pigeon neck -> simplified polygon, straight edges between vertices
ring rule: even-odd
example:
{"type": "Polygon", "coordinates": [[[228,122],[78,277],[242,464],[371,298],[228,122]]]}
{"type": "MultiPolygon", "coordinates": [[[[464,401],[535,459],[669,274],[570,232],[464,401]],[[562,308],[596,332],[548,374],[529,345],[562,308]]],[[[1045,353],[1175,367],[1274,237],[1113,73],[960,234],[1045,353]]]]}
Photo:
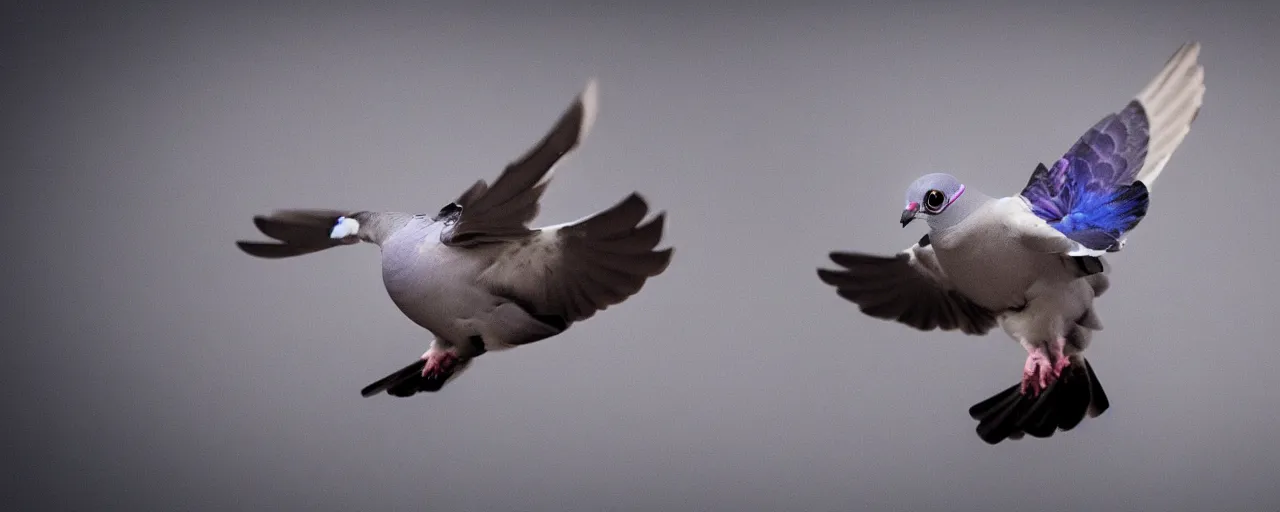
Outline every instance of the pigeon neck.
{"type": "Polygon", "coordinates": [[[380,212],[360,211],[351,216],[361,224],[357,234],[362,241],[380,245],[397,231],[409,223],[414,218],[411,214],[395,212],[380,212]]]}
{"type": "Polygon", "coordinates": [[[953,227],[965,219],[979,207],[992,199],[988,196],[971,188],[965,188],[962,195],[958,197],[940,213],[927,218],[931,231],[938,232],[944,231],[953,227]]]}

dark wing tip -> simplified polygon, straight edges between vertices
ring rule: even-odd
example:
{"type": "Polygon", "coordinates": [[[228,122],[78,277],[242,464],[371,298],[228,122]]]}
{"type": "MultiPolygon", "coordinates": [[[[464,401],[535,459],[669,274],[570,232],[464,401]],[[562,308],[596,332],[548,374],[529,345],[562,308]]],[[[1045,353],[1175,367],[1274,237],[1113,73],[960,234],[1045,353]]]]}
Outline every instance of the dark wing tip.
{"type": "Polygon", "coordinates": [[[664,210],[660,210],[654,214],[654,215],[649,221],[637,226],[637,229],[643,229],[647,227],[656,225],[660,231],[664,227],[667,216],[667,212],[664,210]]]}
{"type": "Polygon", "coordinates": [[[625,205],[635,207],[631,205],[636,202],[640,208],[647,212],[649,209],[649,204],[642,194],[637,191],[633,191],[627,195],[624,199],[617,204],[615,208],[625,205]]]}
{"type": "Polygon", "coordinates": [[[583,142],[593,126],[598,113],[599,103],[598,82],[592,77],[583,89],[561,115],[553,127],[544,137],[538,147],[549,147],[554,144],[559,155],[555,155],[556,159],[578,147],[583,142]]]}
{"type": "Polygon", "coordinates": [[[479,179],[461,194],[458,197],[454,202],[464,208],[470,205],[487,191],[488,185],[484,179],[479,179]]]}
{"type": "Polygon", "coordinates": [[[274,245],[282,245],[280,244],[275,244],[264,242],[256,242],[252,241],[238,240],[235,245],[242,251],[251,255],[258,256],[260,252],[260,248],[263,246],[274,245]]]}
{"type": "Polygon", "coordinates": [[[849,260],[850,258],[854,257],[854,253],[846,251],[842,251],[836,250],[828,253],[828,258],[833,262],[842,266],[848,266],[841,263],[849,260]]]}
{"type": "Polygon", "coordinates": [[[270,230],[271,217],[267,215],[258,214],[253,216],[252,220],[256,228],[260,231],[264,232],[270,230]]]}
{"type": "Polygon", "coordinates": [[[649,204],[637,193],[633,192],[613,205],[592,215],[578,223],[571,225],[570,230],[586,233],[589,238],[602,239],[611,239],[630,236],[639,226],[649,212],[649,204]]]}
{"type": "Polygon", "coordinates": [[[842,273],[838,271],[825,268],[817,268],[817,274],[820,280],[826,284],[832,286],[838,286],[838,281],[842,278],[842,273]]]}
{"type": "Polygon", "coordinates": [[[249,255],[261,258],[272,259],[278,259],[304,255],[317,252],[340,244],[320,245],[249,241],[236,241],[236,246],[249,255]]]}
{"type": "Polygon", "coordinates": [[[655,277],[665,272],[670,265],[673,258],[675,247],[669,247],[661,250],[654,250],[651,254],[655,255],[655,258],[662,260],[660,265],[653,271],[648,273],[650,277],[655,277]]]}
{"type": "Polygon", "coordinates": [[[862,253],[847,251],[833,251],[829,253],[829,258],[835,263],[847,268],[850,268],[860,264],[873,263],[888,263],[894,261],[906,261],[910,259],[910,255],[906,252],[901,252],[891,256],[885,256],[862,253]]]}
{"type": "Polygon", "coordinates": [[[278,243],[270,242],[242,241],[236,241],[236,246],[245,253],[259,258],[276,259],[298,255],[304,253],[299,247],[278,243]]]}

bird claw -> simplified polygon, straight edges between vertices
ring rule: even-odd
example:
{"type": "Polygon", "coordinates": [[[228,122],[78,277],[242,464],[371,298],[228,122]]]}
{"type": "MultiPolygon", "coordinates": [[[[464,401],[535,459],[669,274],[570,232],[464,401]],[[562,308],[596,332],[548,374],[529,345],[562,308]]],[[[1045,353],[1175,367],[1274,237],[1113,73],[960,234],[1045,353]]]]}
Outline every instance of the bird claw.
{"type": "Polygon", "coordinates": [[[1060,377],[1065,369],[1070,366],[1070,362],[1068,358],[1064,356],[1059,356],[1055,362],[1052,369],[1054,378],[1056,379],[1060,377]]]}
{"type": "Polygon", "coordinates": [[[1025,364],[1021,383],[1020,392],[1025,395],[1029,388],[1033,396],[1038,396],[1053,380],[1054,365],[1050,362],[1048,357],[1043,350],[1037,349],[1029,354],[1025,364]]]}
{"type": "Polygon", "coordinates": [[[1046,388],[1060,377],[1065,369],[1070,365],[1070,359],[1063,353],[1065,340],[1059,340],[1052,344],[1053,358],[1051,359],[1044,348],[1037,348],[1029,352],[1024,369],[1020,391],[1025,395],[1030,388],[1033,396],[1037,396],[1046,388]]]}
{"type": "Polygon", "coordinates": [[[1053,366],[1052,368],[1054,380],[1060,377],[1063,371],[1070,365],[1070,361],[1064,352],[1066,341],[1065,339],[1057,339],[1051,346],[1053,353],[1053,366]]]}
{"type": "Polygon", "coordinates": [[[447,372],[453,365],[457,358],[451,353],[440,350],[428,350],[421,358],[427,362],[422,371],[423,378],[430,378],[447,372]]]}

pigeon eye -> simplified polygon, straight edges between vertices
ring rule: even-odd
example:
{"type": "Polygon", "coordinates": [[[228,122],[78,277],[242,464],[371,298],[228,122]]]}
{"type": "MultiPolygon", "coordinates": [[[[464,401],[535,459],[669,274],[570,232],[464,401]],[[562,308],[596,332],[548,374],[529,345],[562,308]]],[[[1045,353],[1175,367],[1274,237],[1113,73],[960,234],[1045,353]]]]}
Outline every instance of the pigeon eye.
{"type": "Polygon", "coordinates": [[[938,211],[944,206],[945,196],[941,191],[934,189],[936,190],[929,190],[925,195],[924,200],[924,204],[927,209],[931,211],[938,211]]]}

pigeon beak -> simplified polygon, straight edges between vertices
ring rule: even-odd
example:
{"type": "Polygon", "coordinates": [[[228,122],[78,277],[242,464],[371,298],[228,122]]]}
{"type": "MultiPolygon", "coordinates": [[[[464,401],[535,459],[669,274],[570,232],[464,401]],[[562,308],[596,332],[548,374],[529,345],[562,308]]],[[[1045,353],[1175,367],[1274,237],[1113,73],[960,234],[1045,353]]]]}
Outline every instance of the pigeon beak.
{"type": "Polygon", "coordinates": [[[901,223],[904,228],[914,219],[919,210],[919,203],[911,202],[902,213],[900,220],[901,223]]]}

